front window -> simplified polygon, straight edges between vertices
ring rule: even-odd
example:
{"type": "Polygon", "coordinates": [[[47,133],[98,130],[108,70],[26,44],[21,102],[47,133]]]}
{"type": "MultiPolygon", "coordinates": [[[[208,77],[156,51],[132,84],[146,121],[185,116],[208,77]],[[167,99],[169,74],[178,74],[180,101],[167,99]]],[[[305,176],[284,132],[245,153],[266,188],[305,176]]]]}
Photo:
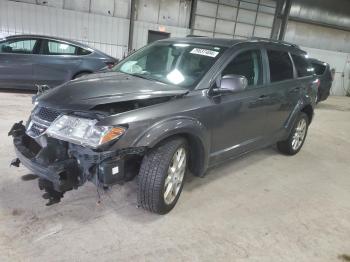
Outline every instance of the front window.
{"type": "Polygon", "coordinates": [[[36,45],[37,41],[36,39],[13,39],[15,40],[11,40],[4,42],[0,43],[0,53],[7,53],[26,54],[33,54],[35,45],[36,45]]]}
{"type": "Polygon", "coordinates": [[[222,76],[231,74],[236,75],[245,76],[248,81],[248,88],[252,88],[262,84],[263,77],[262,66],[262,61],[261,54],[259,50],[250,50],[241,53],[236,56],[226,67],[222,72],[222,76]]]}
{"type": "Polygon", "coordinates": [[[190,89],[194,87],[213,65],[224,51],[223,47],[182,43],[156,43],[138,51],[123,61],[115,67],[112,70],[136,76],[169,84],[171,84],[190,89]]]}

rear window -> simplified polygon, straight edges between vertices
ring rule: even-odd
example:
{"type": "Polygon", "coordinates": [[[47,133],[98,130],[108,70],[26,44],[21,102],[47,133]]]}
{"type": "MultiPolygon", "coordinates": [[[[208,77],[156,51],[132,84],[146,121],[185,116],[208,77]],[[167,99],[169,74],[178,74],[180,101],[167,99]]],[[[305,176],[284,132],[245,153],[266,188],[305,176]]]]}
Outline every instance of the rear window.
{"type": "Polygon", "coordinates": [[[77,54],[80,55],[87,55],[91,54],[91,51],[88,50],[83,48],[78,48],[78,50],[77,54]]]}
{"type": "Polygon", "coordinates": [[[305,57],[301,55],[296,55],[292,54],[292,58],[294,62],[295,67],[297,72],[298,77],[303,77],[312,75],[312,70],[311,66],[305,57]]]}
{"type": "Polygon", "coordinates": [[[326,69],[326,66],[325,66],[321,64],[316,63],[312,63],[312,67],[314,68],[314,71],[316,75],[323,75],[326,69]]]}
{"type": "Polygon", "coordinates": [[[51,55],[74,55],[76,52],[77,47],[62,42],[50,41],[52,40],[48,41],[48,54],[51,55]]]}
{"type": "Polygon", "coordinates": [[[269,50],[267,50],[268,57],[269,61],[270,73],[270,81],[273,82],[277,82],[290,79],[293,79],[293,68],[291,60],[288,53],[283,51],[269,50]]]}

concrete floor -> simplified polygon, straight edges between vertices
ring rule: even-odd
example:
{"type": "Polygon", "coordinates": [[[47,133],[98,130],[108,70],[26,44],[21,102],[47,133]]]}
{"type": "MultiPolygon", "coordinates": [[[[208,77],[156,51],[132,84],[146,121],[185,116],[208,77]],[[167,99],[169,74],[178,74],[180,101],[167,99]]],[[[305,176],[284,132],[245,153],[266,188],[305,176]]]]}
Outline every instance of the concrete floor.
{"type": "Polygon", "coordinates": [[[120,186],[115,186],[110,192],[103,195],[99,205],[95,187],[91,184],[66,194],[62,203],[47,208],[35,181],[23,181],[22,176],[29,173],[25,168],[9,168],[9,162],[14,156],[11,139],[7,137],[7,132],[14,121],[26,119],[31,108],[30,95],[22,94],[0,93],[0,133],[1,137],[0,160],[0,261],[188,261],[269,261],[345,261],[350,249],[350,97],[332,97],[318,106],[315,119],[310,128],[306,143],[298,155],[291,157],[282,156],[273,149],[262,150],[222,165],[210,171],[204,179],[189,177],[179,202],[174,210],[166,216],[158,216],[136,208],[136,181],[120,186]]]}

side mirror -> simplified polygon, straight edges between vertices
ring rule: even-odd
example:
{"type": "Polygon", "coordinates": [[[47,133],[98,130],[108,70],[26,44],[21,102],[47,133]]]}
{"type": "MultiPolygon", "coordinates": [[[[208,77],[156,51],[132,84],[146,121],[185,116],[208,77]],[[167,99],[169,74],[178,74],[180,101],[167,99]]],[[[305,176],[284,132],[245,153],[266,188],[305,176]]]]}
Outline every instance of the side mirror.
{"type": "Polygon", "coordinates": [[[239,92],[245,90],[248,84],[248,80],[245,76],[237,75],[233,75],[229,74],[231,75],[224,75],[217,84],[217,89],[216,87],[213,91],[216,93],[234,93],[239,92]]]}

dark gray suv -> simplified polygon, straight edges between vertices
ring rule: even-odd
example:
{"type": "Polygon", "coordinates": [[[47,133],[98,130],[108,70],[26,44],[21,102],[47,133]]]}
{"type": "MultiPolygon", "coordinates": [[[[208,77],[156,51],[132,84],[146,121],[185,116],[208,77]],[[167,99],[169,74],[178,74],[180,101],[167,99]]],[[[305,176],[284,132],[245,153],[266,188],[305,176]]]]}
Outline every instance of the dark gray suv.
{"type": "Polygon", "coordinates": [[[93,74],[71,81],[40,96],[26,124],[16,123],[8,134],[13,136],[17,158],[11,163],[16,166],[21,163],[39,177],[39,187],[47,192],[43,196],[49,199],[48,205],[59,202],[65,192],[78,187],[91,180],[99,188],[107,189],[110,185],[131,179],[138,173],[138,204],[147,210],[161,214],[169,212],[174,206],[179,198],[187,171],[191,171],[194,175],[202,177],[208,168],[224,160],[236,157],[256,149],[276,144],[283,154],[294,155],[299,151],[304,143],[308,127],[312,120],[317,90],[317,81],[303,51],[296,46],[288,43],[263,40],[234,40],[203,38],[179,38],[159,41],[145,47],[128,57],[108,72],[93,74]]]}

